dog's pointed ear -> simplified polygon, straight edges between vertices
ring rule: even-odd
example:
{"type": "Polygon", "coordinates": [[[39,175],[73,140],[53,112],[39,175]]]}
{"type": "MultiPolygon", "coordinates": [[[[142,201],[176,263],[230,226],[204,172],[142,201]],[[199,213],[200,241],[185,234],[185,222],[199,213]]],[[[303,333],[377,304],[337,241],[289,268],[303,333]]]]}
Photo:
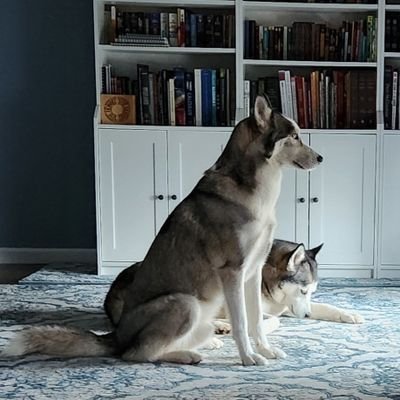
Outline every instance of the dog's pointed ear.
{"type": "Polygon", "coordinates": [[[264,96],[257,95],[255,102],[254,111],[254,116],[258,127],[264,130],[268,128],[271,124],[271,120],[272,110],[269,100],[264,96]]]}
{"type": "Polygon", "coordinates": [[[307,250],[307,253],[314,259],[315,259],[317,255],[323,246],[323,243],[320,244],[320,245],[312,249],[307,250]]]}
{"type": "Polygon", "coordinates": [[[296,270],[296,265],[299,265],[305,258],[305,252],[306,252],[305,248],[303,244],[299,244],[292,252],[290,255],[287,265],[287,270],[291,272],[295,272],[296,270]]]}

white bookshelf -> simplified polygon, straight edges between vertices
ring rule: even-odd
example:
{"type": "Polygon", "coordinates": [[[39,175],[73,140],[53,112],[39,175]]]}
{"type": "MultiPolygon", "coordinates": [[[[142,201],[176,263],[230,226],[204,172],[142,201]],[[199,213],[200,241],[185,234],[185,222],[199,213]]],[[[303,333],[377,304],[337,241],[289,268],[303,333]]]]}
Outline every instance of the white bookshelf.
{"type": "MultiPolygon", "coordinates": [[[[400,64],[400,52],[384,52],[385,18],[386,12],[400,12],[400,5],[386,5],[384,0],[377,0],[376,4],[278,2],[233,0],[118,0],[114,1],[94,0],[94,26],[96,89],[97,103],[99,103],[101,87],[101,66],[105,63],[110,63],[116,66],[120,73],[135,78],[136,63],[148,64],[153,71],[176,66],[182,66],[188,69],[226,67],[233,71],[236,121],[242,118],[244,111],[244,97],[243,88],[245,79],[276,73],[277,69],[286,69],[309,72],[315,69],[371,69],[376,71],[377,85],[376,97],[377,123],[376,129],[308,129],[303,131],[312,139],[327,135],[341,141],[351,137],[362,140],[367,136],[374,139],[374,159],[369,162],[374,165],[374,174],[367,179],[375,182],[375,191],[372,197],[374,204],[374,211],[371,217],[374,224],[373,247],[373,260],[369,263],[360,262],[347,265],[324,265],[325,271],[343,276],[346,271],[353,276],[360,276],[357,271],[363,271],[362,276],[389,277],[400,276],[400,259],[398,265],[381,265],[382,255],[382,231],[385,227],[383,204],[385,204],[384,184],[385,180],[384,159],[385,137],[394,137],[400,134],[399,130],[385,130],[382,121],[383,105],[383,80],[385,63],[396,62],[400,64]],[[375,15],[378,21],[377,40],[377,60],[372,62],[297,61],[289,60],[264,60],[244,58],[244,19],[255,19],[258,23],[287,25],[297,21],[324,23],[333,26],[339,26],[342,20],[349,20],[371,14],[375,15]],[[211,48],[165,47],[153,48],[109,45],[100,42],[105,4],[114,4],[125,8],[132,7],[136,11],[174,10],[179,6],[212,13],[216,11],[235,15],[235,48],[211,48]]],[[[228,138],[231,127],[176,127],[145,125],[106,125],[100,123],[98,105],[94,117],[96,156],[96,191],[99,273],[114,273],[138,259],[133,258],[114,260],[104,255],[104,222],[101,215],[102,201],[101,184],[104,156],[100,151],[101,135],[141,134],[145,135],[164,135],[170,147],[169,138],[174,136],[182,138],[182,149],[189,145],[184,139],[185,134],[193,135],[193,159],[207,155],[202,153],[199,136],[204,135],[204,141],[212,141],[212,135],[228,138]]],[[[173,175],[168,164],[165,168],[168,172],[166,180],[168,187],[173,175]]],[[[167,208],[170,212],[173,206],[171,202],[167,208]]],[[[156,201],[154,207],[155,211],[160,203],[156,201]]],[[[215,146],[221,146],[217,139],[215,146]]]]}

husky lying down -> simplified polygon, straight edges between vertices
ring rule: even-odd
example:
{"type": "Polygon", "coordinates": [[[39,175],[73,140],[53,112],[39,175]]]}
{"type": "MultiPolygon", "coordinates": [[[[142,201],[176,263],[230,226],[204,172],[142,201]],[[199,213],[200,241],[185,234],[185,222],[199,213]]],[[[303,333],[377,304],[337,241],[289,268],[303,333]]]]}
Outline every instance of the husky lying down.
{"type": "Polygon", "coordinates": [[[280,191],[283,166],[306,170],[314,169],[324,158],[302,142],[298,125],[292,120],[273,110],[265,97],[257,96],[254,107],[254,114],[238,123],[220,157],[212,167],[208,169],[193,190],[173,211],[162,226],[140,266],[135,270],[135,278],[122,292],[123,306],[115,329],[105,336],[63,327],[34,327],[24,330],[13,338],[3,354],[18,356],[35,352],[68,357],[91,356],[116,356],[131,362],[171,362],[195,364],[201,361],[201,355],[195,350],[208,342],[214,331],[212,322],[223,304],[227,304],[231,318],[233,336],[243,365],[266,365],[268,358],[284,357],[283,351],[270,345],[262,329],[261,271],[272,244],[275,228],[275,210],[280,191]],[[254,340],[254,349],[249,338],[249,331],[254,340]]]}
{"type": "MultiPolygon", "coordinates": [[[[278,317],[282,315],[287,315],[302,318],[357,324],[363,323],[364,319],[361,315],[344,310],[331,305],[311,301],[311,295],[316,291],[318,283],[318,265],[316,257],[323,245],[306,251],[304,245],[282,240],[274,240],[271,250],[262,272],[262,285],[261,289],[263,313],[268,318],[264,320],[264,332],[269,333],[277,329],[280,323],[278,317]]],[[[222,312],[215,322],[216,333],[229,333],[230,325],[226,320],[226,312],[222,312]]]]}

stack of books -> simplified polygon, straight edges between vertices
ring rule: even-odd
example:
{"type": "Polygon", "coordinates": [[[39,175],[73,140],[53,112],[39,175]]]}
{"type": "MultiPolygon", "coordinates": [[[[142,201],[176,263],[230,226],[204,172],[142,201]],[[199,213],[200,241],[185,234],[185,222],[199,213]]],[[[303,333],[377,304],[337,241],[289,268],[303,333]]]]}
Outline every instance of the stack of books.
{"type": "Polygon", "coordinates": [[[386,13],[385,20],[385,51],[390,52],[396,52],[400,51],[400,26],[399,28],[400,20],[400,13],[386,13]]]}
{"type": "Polygon", "coordinates": [[[168,47],[169,45],[168,39],[159,35],[147,35],[127,33],[125,34],[120,34],[111,45],[120,46],[131,46],[152,47],[168,47]]]}
{"type": "Polygon", "coordinates": [[[386,65],[384,69],[384,125],[385,129],[400,129],[400,105],[399,90],[400,92],[399,83],[399,70],[398,66],[395,67],[390,65],[386,65]]]}

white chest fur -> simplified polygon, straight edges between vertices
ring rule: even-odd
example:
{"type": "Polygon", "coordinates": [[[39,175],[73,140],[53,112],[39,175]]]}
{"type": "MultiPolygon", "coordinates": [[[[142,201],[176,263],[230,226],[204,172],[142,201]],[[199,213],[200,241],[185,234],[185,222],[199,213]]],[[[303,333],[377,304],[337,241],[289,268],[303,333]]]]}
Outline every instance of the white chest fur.
{"type": "Polygon", "coordinates": [[[248,278],[250,276],[262,266],[267,256],[268,244],[272,242],[276,224],[275,213],[276,202],[279,196],[281,184],[281,171],[279,166],[266,164],[265,168],[259,170],[256,178],[258,183],[257,187],[249,200],[248,207],[254,219],[240,228],[239,237],[242,253],[244,257],[243,267],[248,278]]]}

